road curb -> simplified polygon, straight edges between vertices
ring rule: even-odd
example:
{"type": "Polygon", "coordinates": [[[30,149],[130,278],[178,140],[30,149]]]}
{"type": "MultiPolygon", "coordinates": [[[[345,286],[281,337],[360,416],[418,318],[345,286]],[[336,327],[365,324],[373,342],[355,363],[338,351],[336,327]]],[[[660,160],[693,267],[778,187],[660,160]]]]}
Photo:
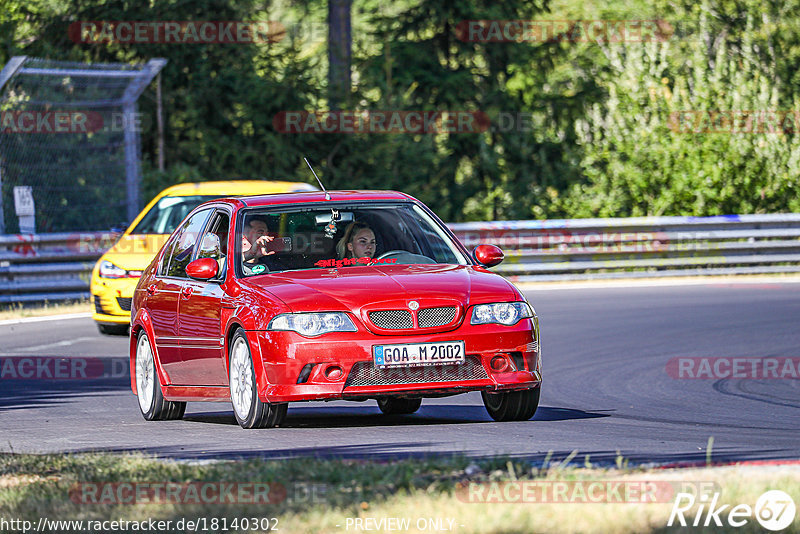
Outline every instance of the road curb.
{"type": "Polygon", "coordinates": [[[38,317],[31,317],[15,319],[0,320],[0,326],[29,323],[59,320],[66,320],[84,318],[89,318],[92,314],[88,312],[83,312],[79,313],[63,314],[53,315],[49,315],[38,317]]]}

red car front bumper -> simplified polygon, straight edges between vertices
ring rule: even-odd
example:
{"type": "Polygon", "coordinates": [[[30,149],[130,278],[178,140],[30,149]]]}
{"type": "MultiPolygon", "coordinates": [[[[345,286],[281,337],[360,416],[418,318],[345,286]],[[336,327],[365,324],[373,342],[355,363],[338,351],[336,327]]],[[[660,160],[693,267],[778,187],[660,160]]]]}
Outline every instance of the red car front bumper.
{"type": "Polygon", "coordinates": [[[526,319],[513,326],[463,324],[457,329],[437,334],[384,336],[362,331],[351,333],[333,333],[310,339],[293,332],[251,331],[247,333],[254,359],[259,358],[262,365],[257,367],[259,397],[266,402],[286,402],[343,399],[362,399],[388,395],[435,396],[454,394],[472,390],[499,390],[536,388],[541,384],[541,366],[538,342],[532,319],[526,319]],[[373,365],[372,346],[377,345],[452,341],[464,340],[466,352],[466,363],[455,365],[439,365],[378,369],[373,365]],[[491,361],[498,355],[507,361],[507,367],[494,370],[491,361]]]}

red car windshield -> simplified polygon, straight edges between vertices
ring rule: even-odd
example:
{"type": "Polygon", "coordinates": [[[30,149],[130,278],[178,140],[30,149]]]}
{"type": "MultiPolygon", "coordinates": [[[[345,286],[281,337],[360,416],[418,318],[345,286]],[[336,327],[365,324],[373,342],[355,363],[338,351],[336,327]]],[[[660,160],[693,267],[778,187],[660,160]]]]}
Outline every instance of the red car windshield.
{"type": "Polygon", "coordinates": [[[247,276],[279,271],[340,267],[373,266],[400,264],[470,264],[467,259],[442,226],[421,207],[411,202],[391,203],[336,204],[292,209],[256,209],[243,211],[238,223],[238,230],[241,241],[241,274],[247,276]]]}

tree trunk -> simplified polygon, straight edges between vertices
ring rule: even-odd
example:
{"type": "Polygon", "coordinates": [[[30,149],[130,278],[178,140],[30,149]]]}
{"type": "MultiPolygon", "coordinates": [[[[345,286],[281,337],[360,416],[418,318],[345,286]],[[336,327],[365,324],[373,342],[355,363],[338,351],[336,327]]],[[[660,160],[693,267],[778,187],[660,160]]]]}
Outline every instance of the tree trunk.
{"type": "Polygon", "coordinates": [[[351,28],[351,10],[352,0],[328,0],[328,19],[329,25],[328,48],[329,65],[328,80],[329,87],[328,91],[329,109],[338,109],[348,102],[351,85],[351,47],[352,43],[351,28]]]}

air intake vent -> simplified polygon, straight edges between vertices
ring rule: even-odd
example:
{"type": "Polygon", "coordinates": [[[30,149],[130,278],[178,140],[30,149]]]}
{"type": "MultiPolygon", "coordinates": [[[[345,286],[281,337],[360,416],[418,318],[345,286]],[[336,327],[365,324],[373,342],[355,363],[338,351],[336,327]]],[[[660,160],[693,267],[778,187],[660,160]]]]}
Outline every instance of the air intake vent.
{"type": "Polygon", "coordinates": [[[117,301],[120,308],[125,311],[131,311],[131,308],[132,298],[129,298],[117,297],[117,301]]]}
{"type": "Polygon", "coordinates": [[[378,327],[384,329],[398,330],[405,329],[409,329],[413,328],[412,314],[406,310],[383,310],[369,313],[369,317],[373,324],[378,327]]]}
{"type": "Polygon", "coordinates": [[[417,317],[419,328],[427,328],[441,326],[448,324],[454,320],[456,315],[456,307],[437,307],[435,308],[428,308],[420,310],[417,317]]]}
{"type": "Polygon", "coordinates": [[[487,374],[477,355],[467,355],[464,364],[438,365],[377,369],[372,362],[356,362],[353,366],[344,387],[357,386],[387,385],[478,380],[488,378],[487,374]]]}

